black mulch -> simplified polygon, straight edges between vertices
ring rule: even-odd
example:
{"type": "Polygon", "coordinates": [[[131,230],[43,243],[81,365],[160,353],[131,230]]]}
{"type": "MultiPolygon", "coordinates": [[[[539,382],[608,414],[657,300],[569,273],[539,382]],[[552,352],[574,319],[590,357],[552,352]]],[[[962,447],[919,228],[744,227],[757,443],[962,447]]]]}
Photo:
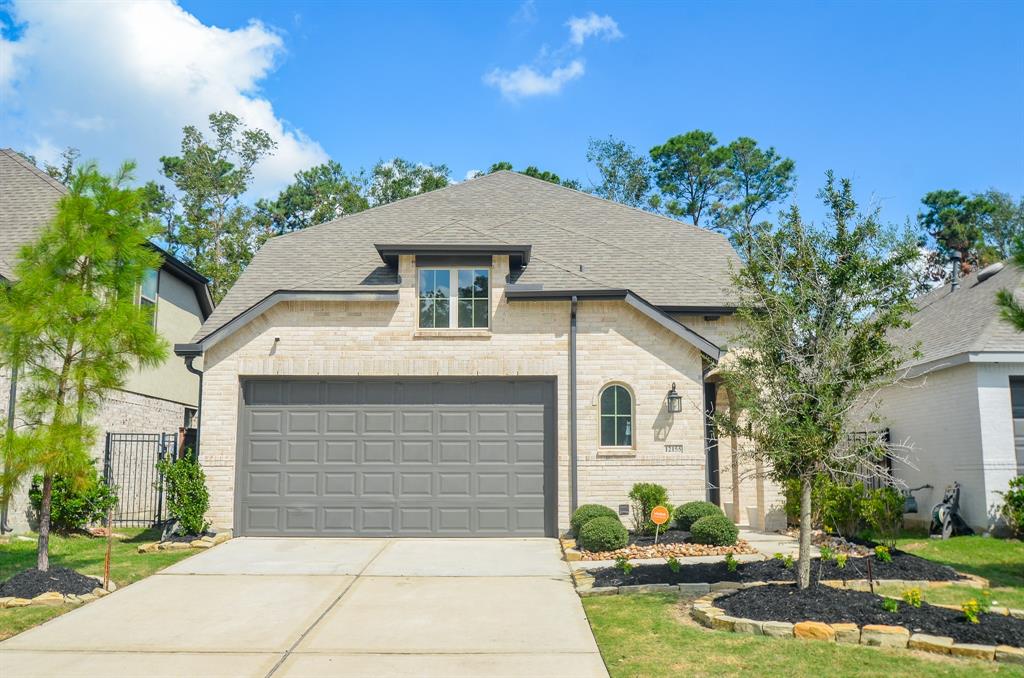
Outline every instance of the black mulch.
{"type": "MultiPolygon", "coordinates": [[[[638,565],[627,575],[613,566],[589,571],[595,578],[594,586],[613,586],[661,583],[675,584],[682,583],[750,582],[763,581],[796,581],[796,564],[788,569],[782,560],[772,560],[738,564],[737,572],[729,572],[724,561],[712,563],[686,564],[681,566],[678,573],[674,572],[666,565],[638,565]]],[[[867,579],[867,560],[871,559],[872,575],[875,579],[946,581],[961,578],[952,568],[899,551],[894,551],[890,563],[881,562],[872,556],[861,558],[848,557],[845,568],[839,569],[832,560],[822,563],[818,558],[811,560],[812,579],[842,580],[867,579]]]]}
{"type": "Polygon", "coordinates": [[[32,598],[43,593],[54,591],[67,595],[73,594],[78,595],[89,593],[101,585],[96,578],[84,575],[68,568],[60,567],[51,567],[46,573],[36,569],[30,569],[20,572],[0,584],[0,597],[32,598]]]}
{"type": "MultiPolygon", "coordinates": [[[[685,543],[689,541],[690,532],[672,529],[658,534],[658,544],[685,543]]],[[[630,532],[629,536],[628,545],[649,546],[654,545],[655,541],[654,535],[640,536],[630,532]]]]}
{"type": "Polygon", "coordinates": [[[782,621],[794,623],[808,620],[828,623],[851,622],[861,626],[868,624],[878,624],[903,626],[912,632],[951,637],[958,642],[1024,647],[1024,620],[996,614],[981,614],[979,624],[969,623],[960,611],[923,604],[918,609],[901,601],[897,613],[888,612],[882,606],[882,597],[866,592],[817,585],[801,591],[794,586],[781,585],[770,585],[741,590],[734,594],[716,599],[715,605],[732,616],[763,621],[782,621]]]}

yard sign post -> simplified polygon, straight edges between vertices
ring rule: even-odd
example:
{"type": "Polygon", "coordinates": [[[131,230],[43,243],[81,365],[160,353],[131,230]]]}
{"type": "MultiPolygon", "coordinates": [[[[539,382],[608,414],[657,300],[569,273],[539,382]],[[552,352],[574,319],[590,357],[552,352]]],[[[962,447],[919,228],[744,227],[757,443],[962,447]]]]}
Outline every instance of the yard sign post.
{"type": "Polygon", "coordinates": [[[657,545],[660,526],[668,522],[670,515],[668,509],[664,506],[658,505],[652,509],[650,518],[656,526],[655,535],[655,545],[657,545]]]}

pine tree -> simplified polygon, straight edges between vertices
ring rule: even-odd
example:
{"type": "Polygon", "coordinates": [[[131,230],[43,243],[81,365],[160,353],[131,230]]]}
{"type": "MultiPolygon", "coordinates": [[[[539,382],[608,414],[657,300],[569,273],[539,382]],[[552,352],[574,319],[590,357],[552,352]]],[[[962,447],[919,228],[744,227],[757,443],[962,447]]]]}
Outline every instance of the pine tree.
{"type": "Polygon", "coordinates": [[[48,547],[53,479],[57,475],[84,483],[91,466],[89,451],[97,433],[90,421],[106,392],[122,386],[131,368],[155,366],[166,358],[168,348],[153,327],[152,311],[136,304],[137,290],[146,270],[160,267],[160,257],[146,242],[160,230],[145,218],[141,191],[125,187],[135,166],[127,162],[113,178],[102,175],[93,163],[78,167],[71,179],[68,194],[60,200],[56,216],[36,242],[23,248],[16,269],[18,280],[0,292],[0,363],[19,368],[20,414],[26,424],[2,447],[9,458],[1,488],[15,487],[14,474],[37,470],[43,475],[37,565],[42,572],[49,568],[48,547]]]}

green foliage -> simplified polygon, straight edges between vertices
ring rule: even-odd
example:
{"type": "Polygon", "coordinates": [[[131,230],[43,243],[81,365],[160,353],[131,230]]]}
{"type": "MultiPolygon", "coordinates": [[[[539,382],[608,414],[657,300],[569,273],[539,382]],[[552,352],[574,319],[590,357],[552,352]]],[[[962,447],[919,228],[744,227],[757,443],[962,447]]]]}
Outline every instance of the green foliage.
{"type": "Polygon", "coordinates": [[[749,243],[747,236],[754,228],[757,217],[771,206],[786,199],[795,187],[795,164],[793,160],[780,157],[774,148],[761,149],[753,138],[740,137],[726,147],[726,157],[722,168],[723,180],[718,201],[712,206],[713,222],[716,229],[729,235],[734,243],[749,243]]]}
{"type": "Polygon", "coordinates": [[[891,562],[892,558],[889,548],[883,545],[880,545],[875,547],[874,551],[876,559],[880,561],[886,563],[891,562]]]}
{"type": "Polygon", "coordinates": [[[831,548],[827,546],[819,546],[820,557],[822,561],[832,561],[835,557],[835,551],[831,548]]]}
{"type": "Polygon", "coordinates": [[[694,225],[700,225],[701,216],[710,208],[717,196],[724,181],[723,169],[728,157],[728,150],[719,146],[715,135],[708,131],[695,130],[672,137],[663,144],[653,147],[650,152],[657,186],[666,200],[665,209],[671,216],[687,216],[694,225]]]}
{"type": "MultiPolygon", "coordinates": [[[[852,438],[850,426],[880,421],[877,390],[897,381],[897,371],[910,353],[891,342],[892,330],[907,327],[909,314],[914,311],[912,265],[919,258],[916,241],[884,231],[875,214],[859,214],[849,180],[837,182],[830,173],[820,195],[830,215],[823,226],[809,227],[794,206],[775,229],[757,228],[742,245],[748,250],[746,263],[733,278],[740,298],[738,314],[742,330],[735,343],[744,347],[722,371],[722,377],[744,414],[744,434],[751,442],[752,453],[778,482],[800,481],[803,511],[812,513],[814,480],[823,476],[838,476],[879,457],[882,440],[852,438]],[[848,415],[852,410],[863,414],[855,421],[848,415]]],[[[801,532],[799,586],[810,586],[809,532],[801,532]]]]}
{"type": "Polygon", "coordinates": [[[671,556],[667,559],[666,564],[673,573],[678,573],[681,568],[681,563],[675,556],[671,556]]]}
{"type": "MultiPolygon", "coordinates": [[[[563,179],[557,174],[549,171],[543,170],[531,165],[522,170],[518,170],[518,173],[558,185],[560,185],[577,190],[581,190],[581,186],[578,181],[570,179],[563,179]]],[[[514,171],[512,163],[505,161],[500,161],[491,165],[487,172],[489,174],[499,171],[514,171]]]]}
{"type": "Polygon", "coordinates": [[[245,126],[237,116],[227,111],[209,115],[209,139],[197,126],[184,126],[180,155],[161,157],[162,173],[177,189],[177,198],[155,184],[147,189],[150,200],[150,214],[164,218],[167,239],[172,252],[183,259],[199,272],[211,279],[211,292],[218,303],[244,269],[267,234],[259,232],[259,224],[242,198],[251,185],[255,164],[275,150],[276,143],[266,131],[245,126]]]}
{"type": "Polygon", "coordinates": [[[603,505],[593,504],[583,504],[572,515],[570,521],[570,526],[574,534],[578,535],[582,527],[591,520],[598,517],[608,517],[618,520],[618,516],[616,512],[610,508],[603,505]]]}
{"type": "Polygon", "coordinates": [[[735,558],[733,554],[729,553],[730,554],[726,554],[724,561],[729,572],[733,573],[737,571],[739,565],[739,561],[735,558]]]}
{"type": "Polygon", "coordinates": [[[903,512],[905,501],[903,494],[894,488],[890,487],[880,487],[869,492],[863,502],[862,513],[865,520],[878,536],[890,549],[895,548],[897,537],[903,525],[903,512]]]}
{"type": "Polygon", "coordinates": [[[646,157],[636,152],[634,148],[622,141],[610,136],[605,139],[589,138],[586,159],[597,167],[602,179],[601,183],[594,187],[593,192],[600,197],[634,207],[645,207],[650,205],[652,182],[650,163],[646,157]]]}
{"type": "Polygon", "coordinates": [[[694,543],[717,546],[731,546],[736,544],[739,530],[730,519],[723,515],[711,515],[698,519],[691,527],[691,539],[694,543]]]}
{"type": "Polygon", "coordinates": [[[384,205],[401,199],[443,188],[449,184],[450,169],[445,165],[418,164],[399,157],[386,161],[379,161],[372,170],[368,190],[368,198],[372,206],[384,205]]]}
{"type": "Polygon", "coordinates": [[[860,529],[862,508],[865,491],[863,483],[846,484],[826,480],[821,487],[821,515],[823,524],[831,528],[841,536],[848,539],[854,537],[860,529]]]}
{"type": "Polygon", "coordinates": [[[676,508],[674,515],[676,527],[682,530],[689,530],[694,522],[703,517],[710,515],[724,515],[724,512],[717,505],[704,501],[691,501],[683,504],[676,508]]]}
{"type": "Polygon", "coordinates": [[[780,552],[775,552],[772,557],[773,559],[781,561],[784,559],[784,555],[780,552]]]}
{"type": "Polygon", "coordinates": [[[899,608],[899,603],[897,600],[890,598],[882,598],[882,608],[891,613],[897,613],[899,608]]]}
{"type": "Polygon", "coordinates": [[[661,505],[669,509],[671,515],[672,508],[668,503],[668,496],[667,489],[660,485],[653,483],[635,483],[627,496],[631,501],[631,514],[635,533],[639,535],[653,535],[657,526],[650,519],[651,510],[655,507],[661,505]]]}
{"type": "Polygon", "coordinates": [[[157,468],[164,478],[165,496],[169,512],[178,522],[185,535],[198,535],[204,533],[208,525],[204,518],[209,506],[209,495],[205,482],[205,474],[198,462],[191,453],[177,460],[161,459],[157,464],[157,468]]]}
{"type": "Polygon", "coordinates": [[[1000,511],[1010,530],[1020,538],[1024,538],[1024,475],[1013,478],[1010,482],[1008,490],[998,493],[1002,496],[1003,502],[1000,511]]]}
{"type": "Polygon", "coordinates": [[[628,532],[617,518],[599,517],[588,521],[581,529],[577,537],[577,541],[582,548],[590,552],[611,551],[625,547],[628,542],[628,532]]]}
{"type": "Polygon", "coordinates": [[[835,560],[837,568],[841,570],[845,569],[848,559],[848,554],[840,553],[835,555],[835,560]]]}
{"type": "Polygon", "coordinates": [[[20,416],[25,426],[12,436],[5,436],[3,488],[13,488],[15,475],[34,470],[42,475],[37,568],[48,570],[48,545],[54,477],[59,476],[74,483],[94,473],[89,451],[96,435],[90,420],[108,391],[122,387],[130,369],[152,367],[164,361],[168,349],[153,327],[151,311],[135,304],[136,292],[146,270],[160,267],[160,257],[146,242],[159,230],[146,219],[142,191],[126,188],[132,178],[133,165],[126,163],[114,177],[103,176],[91,162],[77,169],[51,223],[44,228],[37,241],[22,248],[16,267],[17,281],[0,289],[0,362],[7,368],[18,367],[20,416]]]}
{"type": "Polygon", "coordinates": [[[283,190],[274,201],[260,200],[256,202],[256,219],[260,224],[261,230],[278,234],[299,230],[367,209],[370,205],[364,194],[366,179],[362,174],[348,175],[339,163],[332,161],[296,173],[294,182],[283,190]]]}
{"type": "Polygon", "coordinates": [[[916,608],[920,608],[922,603],[922,596],[920,588],[915,587],[904,590],[902,594],[902,599],[909,605],[916,608]]]}
{"type": "Polygon", "coordinates": [[[976,624],[980,623],[981,606],[977,599],[972,598],[966,601],[961,605],[961,609],[966,619],[969,623],[976,624]]]}
{"type": "Polygon", "coordinates": [[[794,558],[791,554],[787,554],[783,559],[784,566],[788,569],[793,569],[795,563],[794,558]]]}
{"type": "Polygon", "coordinates": [[[984,613],[989,613],[991,610],[991,605],[992,601],[991,596],[991,592],[987,589],[983,589],[979,591],[979,596],[977,600],[980,611],[984,613]]]}
{"type": "Polygon", "coordinates": [[[967,196],[956,190],[938,190],[926,194],[921,201],[924,208],[916,217],[923,235],[933,238],[937,246],[939,258],[934,263],[944,269],[953,252],[959,252],[968,271],[971,267],[987,265],[995,258],[984,246],[983,225],[991,205],[983,196],[967,196]]]}
{"type": "Polygon", "coordinates": [[[629,561],[627,557],[621,556],[616,558],[614,567],[624,573],[623,574],[628,576],[634,568],[634,567],[629,561]]]}
{"type": "MultiPolygon", "coordinates": [[[[105,519],[109,509],[116,505],[118,499],[115,493],[105,482],[94,467],[92,473],[79,478],[66,478],[62,476],[54,476],[52,484],[50,527],[54,532],[65,535],[80,531],[89,525],[105,519]]],[[[32,508],[38,515],[41,510],[43,476],[34,475],[29,491],[29,497],[32,508]]]]}

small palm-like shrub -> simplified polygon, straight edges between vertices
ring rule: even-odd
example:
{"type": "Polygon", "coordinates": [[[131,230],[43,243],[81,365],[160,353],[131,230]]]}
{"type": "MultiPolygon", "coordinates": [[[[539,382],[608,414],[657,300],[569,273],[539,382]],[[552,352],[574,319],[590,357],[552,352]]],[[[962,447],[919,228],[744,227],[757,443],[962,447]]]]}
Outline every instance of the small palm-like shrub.
{"type": "Polygon", "coordinates": [[[628,533],[626,529],[617,518],[599,517],[588,521],[580,530],[577,537],[578,544],[585,550],[593,552],[616,550],[625,547],[628,542],[628,533]]]}
{"type": "Polygon", "coordinates": [[[572,515],[570,522],[570,526],[574,534],[578,535],[581,529],[586,523],[595,518],[602,517],[609,517],[618,520],[617,512],[603,505],[593,504],[583,504],[572,515]]]}
{"type": "Polygon", "coordinates": [[[724,515],[724,512],[716,505],[706,501],[692,501],[680,505],[676,510],[674,516],[676,527],[682,530],[689,531],[693,524],[701,518],[714,515],[724,515]]]}
{"type": "Polygon", "coordinates": [[[691,539],[694,543],[717,546],[730,546],[735,545],[738,537],[738,529],[732,521],[723,515],[711,515],[698,519],[691,527],[691,539]]]}

